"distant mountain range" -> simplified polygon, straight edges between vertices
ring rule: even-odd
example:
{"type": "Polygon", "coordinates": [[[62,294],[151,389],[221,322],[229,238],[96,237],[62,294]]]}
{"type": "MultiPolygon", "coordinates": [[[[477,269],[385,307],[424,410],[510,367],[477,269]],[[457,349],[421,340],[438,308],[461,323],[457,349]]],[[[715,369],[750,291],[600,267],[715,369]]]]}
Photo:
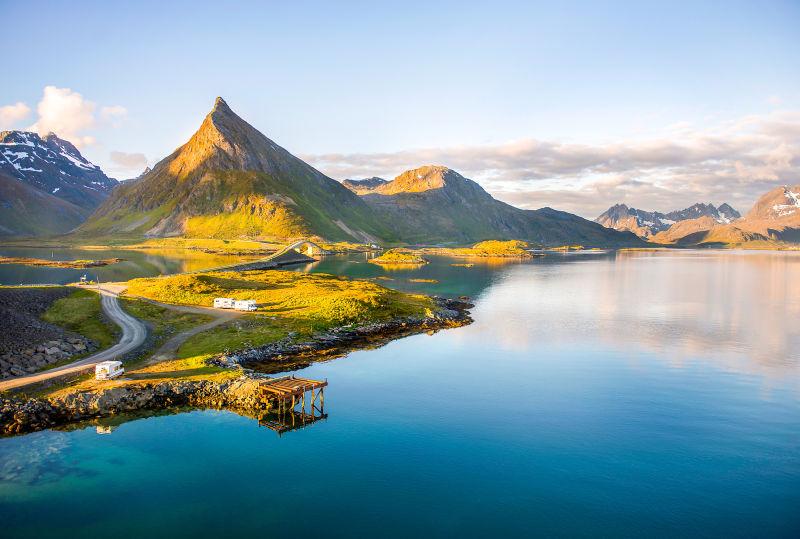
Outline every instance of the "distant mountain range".
{"type": "Polygon", "coordinates": [[[764,195],[744,218],[729,205],[696,204],[683,210],[663,213],[615,205],[592,222],[575,215],[548,208],[525,211],[495,199],[477,183],[444,166],[429,165],[404,172],[390,181],[378,177],[335,181],[288,152],[236,115],[220,97],[189,141],[136,178],[121,183],[107,176],[95,165],[86,160],[74,146],[52,134],[42,137],[34,133],[15,131],[0,132],[0,236],[58,235],[72,231],[81,238],[182,236],[205,238],[247,238],[282,241],[303,236],[338,241],[432,244],[465,244],[488,239],[520,239],[544,246],[578,244],[590,247],[635,247],[655,243],[679,245],[736,245],[755,242],[800,242],[800,186],[777,188],[764,195]]]}
{"type": "Polygon", "coordinates": [[[654,212],[641,212],[623,205],[615,205],[596,220],[614,228],[630,230],[656,244],[687,246],[777,246],[783,243],[800,243],[800,185],[776,187],[760,197],[751,210],[743,217],[726,203],[716,208],[711,205],[697,204],[680,212],[661,214],[654,212]],[[673,219],[680,216],[685,219],[673,219]]]}
{"type": "Polygon", "coordinates": [[[191,139],[137,180],[123,183],[77,232],[86,235],[178,236],[228,238],[254,238],[282,240],[304,236],[317,236],[330,240],[407,242],[418,243],[449,242],[462,243],[490,239],[522,239],[546,245],[577,243],[590,246],[623,246],[643,244],[633,234],[611,230],[577,216],[547,208],[534,211],[518,209],[494,199],[476,183],[444,167],[424,167],[406,172],[391,182],[378,178],[346,181],[344,185],[328,177],[274,143],[234,113],[220,97],[191,139]]]}
{"type": "Polygon", "coordinates": [[[2,131],[0,135],[0,226],[0,236],[50,235],[67,232],[83,222],[95,208],[107,198],[118,182],[106,176],[99,167],[90,162],[69,142],[61,139],[52,133],[42,138],[36,133],[21,131],[2,131]]]}
{"type": "Polygon", "coordinates": [[[685,209],[663,213],[655,211],[648,211],[631,208],[624,204],[615,204],[594,220],[604,226],[618,230],[630,231],[642,238],[649,239],[659,233],[668,229],[677,222],[682,221],[707,217],[717,222],[726,224],[741,217],[740,213],[725,202],[717,208],[711,204],[697,203],[685,209]]]}

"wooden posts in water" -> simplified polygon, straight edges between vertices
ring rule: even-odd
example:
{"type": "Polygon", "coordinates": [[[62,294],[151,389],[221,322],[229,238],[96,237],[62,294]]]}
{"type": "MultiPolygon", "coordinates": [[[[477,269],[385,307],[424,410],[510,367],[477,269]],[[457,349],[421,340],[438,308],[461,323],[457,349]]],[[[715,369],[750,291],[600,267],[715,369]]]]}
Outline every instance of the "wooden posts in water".
{"type": "Polygon", "coordinates": [[[287,431],[303,427],[308,424],[327,417],[324,411],[324,388],[328,385],[327,380],[321,381],[306,379],[292,376],[265,380],[260,384],[262,398],[272,406],[277,406],[277,421],[270,418],[262,418],[261,423],[281,434],[287,431]],[[306,395],[310,391],[309,409],[307,413],[306,409],[306,395]],[[300,411],[295,410],[299,403],[300,411]]]}

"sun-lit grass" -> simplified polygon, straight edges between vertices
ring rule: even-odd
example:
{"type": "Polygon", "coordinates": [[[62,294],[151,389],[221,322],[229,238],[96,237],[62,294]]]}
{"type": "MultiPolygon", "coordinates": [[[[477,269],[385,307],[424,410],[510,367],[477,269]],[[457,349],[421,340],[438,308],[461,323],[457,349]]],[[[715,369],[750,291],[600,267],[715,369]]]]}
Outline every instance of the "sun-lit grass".
{"type": "Polygon", "coordinates": [[[42,316],[43,320],[78,333],[92,340],[102,348],[110,346],[115,339],[115,327],[102,316],[101,300],[100,295],[90,290],[76,289],[73,293],[54,302],[42,316]]]}
{"type": "Polygon", "coordinates": [[[230,297],[236,299],[251,299],[256,301],[259,312],[290,320],[322,326],[387,319],[399,316],[420,315],[433,306],[431,299],[424,296],[407,294],[382,287],[372,282],[355,280],[324,274],[308,274],[286,271],[271,270],[267,271],[233,272],[217,272],[202,274],[189,274],[149,278],[135,279],[128,282],[128,295],[148,298],[166,303],[211,306],[215,297],[230,297]]]}
{"type": "Polygon", "coordinates": [[[505,241],[495,240],[487,240],[475,244],[471,247],[457,248],[430,248],[422,249],[421,252],[447,256],[464,257],[489,258],[529,258],[533,255],[526,250],[530,248],[529,243],[519,240],[509,240],[505,241]]]}
{"type": "Polygon", "coordinates": [[[369,260],[370,263],[392,265],[404,264],[411,265],[423,265],[429,263],[426,259],[410,250],[401,248],[397,248],[388,250],[378,257],[369,260]]]}

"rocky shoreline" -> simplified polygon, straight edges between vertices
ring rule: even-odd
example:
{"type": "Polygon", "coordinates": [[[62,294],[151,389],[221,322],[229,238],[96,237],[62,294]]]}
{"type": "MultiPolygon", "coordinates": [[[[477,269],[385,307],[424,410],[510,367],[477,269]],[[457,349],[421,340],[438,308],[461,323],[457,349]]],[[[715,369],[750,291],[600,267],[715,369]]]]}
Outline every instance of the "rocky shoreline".
{"type": "Polygon", "coordinates": [[[225,409],[251,416],[261,411],[268,412],[268,405],[259,399],[258,382],[268,377],[263,373],[290,370],[303,367],[315,361],[337,357],[356,349],[379,346],[397,338],[413,334],[466,325],[472,322],[468,311],[473,305],[464,298],[458,300],[435,298],[437,310],[424,317],[408,317],[383,322],[337,328],[317,336],[311,341],[297,343],[292,336],[268,345],[243,351],[233,355],[221,355],[211,359],[210,363],[230,368],[242,369],[240,376],[221,382],[205,380],[172,380],[153,382],[130,383],[92,391],[78,391],[49,398],[22,398],[0,394],[0,435],[8,436],[46,429],[81,421],[125,413],[181,407],[225,409]]]}
{"type": "Polygon", "coordinates": [[[452,299],[433,297],[437,305],[437,310],[424,317],[407,317],[355,326],[344,326],[316,335],[310,341],[296,342],[294,335],[290,335],[280,341],[226,355],[222,355],[212,359],[212,363],[225,367],[246,366],[263,373],[273,373],[306,367],[315,361],[335,358],[357,349],[377,347],[404,336],[466,325],[473,321],[468,312],[474,306],[466,298],[452,299]]]}

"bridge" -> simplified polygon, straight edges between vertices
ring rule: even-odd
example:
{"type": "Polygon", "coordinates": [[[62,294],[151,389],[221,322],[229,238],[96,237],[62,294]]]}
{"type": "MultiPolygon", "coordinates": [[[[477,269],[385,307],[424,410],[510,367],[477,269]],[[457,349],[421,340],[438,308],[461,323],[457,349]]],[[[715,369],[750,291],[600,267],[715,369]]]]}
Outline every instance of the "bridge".
{"type": "Polygon", "coordinates": [[[317,260],[313,257],[329,254],[329,252],[310,240],[303,239],[295,242],[287,246],[264,258],[258,260],[200,270],[191,273],[203,273],[215,271],[241,271],[271,269],[281,266],[293,264],[313,262],[317,260]]]}

